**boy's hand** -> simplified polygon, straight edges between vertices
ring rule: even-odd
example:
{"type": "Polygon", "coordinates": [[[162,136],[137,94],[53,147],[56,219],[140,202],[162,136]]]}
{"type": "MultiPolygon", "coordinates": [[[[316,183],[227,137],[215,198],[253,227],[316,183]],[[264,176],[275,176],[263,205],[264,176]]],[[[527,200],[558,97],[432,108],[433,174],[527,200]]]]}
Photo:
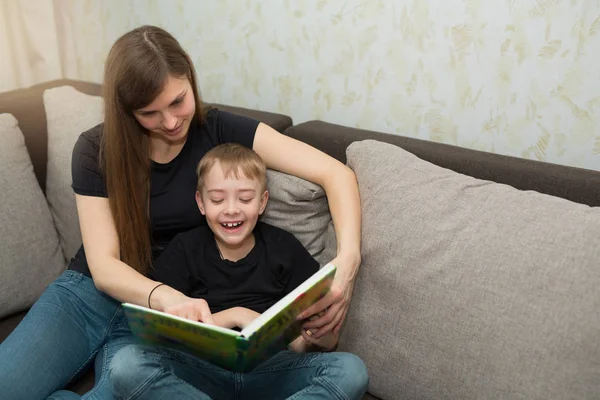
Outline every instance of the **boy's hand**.
{"type": "MultiPolygon", "coordinates": [[[[330,332],[319,338],[314,338],[311,330],[303,329],[301,331],[301,335],[289,345],[292,350],[296,352],[308,352],[317,351],[326,352],[333,351],[336,347],[340,335],[330,332]]],[[[315,320],[322,316],[326,312],[322,312],[312,316],[307,320],[315,320]]]]}
{"type": "Polygon", "coordinates": [[[236,326],[242,329],[247,326],[257,318],[260,314],[254,311],[247,308],[241,307],[234,307],[234,318],[236,322],[236,326]]]}
{"type": "Polygon", "coordinates": [[[302,338],[313,347],[316,347],[316,350],[326,352],[332,351],[336,348],[339,338],[339,334],[335,334],[331,332],[317,339],[313,337],[311,331],[303,329],[301,332],[302,338]]]}
{"type": "Polygon", "coordinates": [[[260,315],[260,314],[252,310],[242,307],[234,307],[215,314],[214,313],[214,317],[216,325],[226,328],[231,329],[237,327],[242,329],[249,325],[252,321],[260,315]]]}

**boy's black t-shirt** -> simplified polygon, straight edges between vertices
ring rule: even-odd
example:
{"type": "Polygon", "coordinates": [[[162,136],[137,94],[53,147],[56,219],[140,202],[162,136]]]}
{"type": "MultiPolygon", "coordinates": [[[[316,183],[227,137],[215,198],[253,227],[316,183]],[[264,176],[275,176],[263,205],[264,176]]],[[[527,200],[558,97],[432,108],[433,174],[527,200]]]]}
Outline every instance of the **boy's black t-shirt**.
{"type": "Polygon", "coordinates": [[[190,297],[201,298],[207,301],[212,313],[238,306],[249,308],[261,314],[319,270],[319,264],[292,234],[284,230],[259,221],[254,229],[255,245],[247,256],[236,262],[221,259],[213,233],[206,224],[186,232],[178,234],[158,259],[150,276],[154,279],[175,288],[190,297]]]}
{"type": "MultiPolygon", "coordinates": [[[[195,199],[195,194],[197,181],[196,167],[201,158],[211,149],[220,144],[231,142],[239,143],[252,149],[258,121],[216,109],[212,109],[207,112],[204,124],[191,123],[186,142],[181,151],[173,160],[166,164],[151,162],[150,209],[150,221],[153,256],[154,260],[161,253],[176,234],[187,231],[207,222],[199,211],[195,199]]],[[[105,181],[99,162],[99,154],[102,131],[102,123],[80,135],[74,147],[72,157],[72,187],[75,193],[88,196],[107,197],[105,181]]],[[[69,268],[90,275],[83,245],[71,261],[69,268]]]]}

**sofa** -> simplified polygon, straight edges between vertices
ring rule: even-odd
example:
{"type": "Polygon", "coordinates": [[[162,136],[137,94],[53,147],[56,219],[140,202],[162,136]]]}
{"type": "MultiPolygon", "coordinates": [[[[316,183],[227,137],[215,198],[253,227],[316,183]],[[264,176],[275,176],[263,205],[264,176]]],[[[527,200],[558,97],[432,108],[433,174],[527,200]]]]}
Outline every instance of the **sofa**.
{"type": "MultiPolygon", "coordinates": [[[[363,221],[362,236],[362,265],[357,276],[350,311],[342,332],[339,349],[360,355],[369,370],[369,389],[365,399],[600,399],[600,172],[505,156],[396,135],[356,129],[316,120],[293,125],[290,116],[215,104],[218,108],[258,119],[289,136],[315,146],[349,166],[356,173],[360,192],[363,221]]],[[[70,154],[77,134],[101,121],[100,85],[85,82],[60,80],[0,94],[0,237],[4,245],[0,254],[0,342],[8,336],[49,282],[61,273],[81,242],[70,184],[70,154]]],[[[335,235],[324,190],[309,182],[269,170],[270,203],[263,219],[293,232],[322,265],[335,254],[335,235]]],[[[70,389],[82,394],[93,385],[93,367],[70,385],[70,389]]]]}

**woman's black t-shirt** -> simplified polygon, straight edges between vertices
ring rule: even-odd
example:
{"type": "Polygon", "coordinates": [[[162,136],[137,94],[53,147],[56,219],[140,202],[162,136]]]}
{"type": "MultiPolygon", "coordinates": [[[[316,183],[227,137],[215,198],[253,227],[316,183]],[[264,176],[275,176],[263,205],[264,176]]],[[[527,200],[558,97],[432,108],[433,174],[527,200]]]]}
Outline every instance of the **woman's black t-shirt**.
{"type": "MultiPolygon", "coordinates": [[[[150,221],[153,259],[157,258],[176,234],[189,230],[206,223],[195,202],[195,194],[197,181],[196,167],[201,158],[211,149],[219,144],[235,142],[252,149],[258,121],[216,109],[212,109],[207,112],[204,124],[192,124],[189,130],[187,140],[179,154],[167,164],[151,163],[150,208],[150,221]]],[[[102,123],[80,135],[74,147],[72,157],[72,187],[75,193],[88,196],[107,197],[105,179],[100,169],[99,160],[100,141],[102,133],[102,123]]],[[[90,276],[83,244],[71,261],[69,268],[90,276]]]]}

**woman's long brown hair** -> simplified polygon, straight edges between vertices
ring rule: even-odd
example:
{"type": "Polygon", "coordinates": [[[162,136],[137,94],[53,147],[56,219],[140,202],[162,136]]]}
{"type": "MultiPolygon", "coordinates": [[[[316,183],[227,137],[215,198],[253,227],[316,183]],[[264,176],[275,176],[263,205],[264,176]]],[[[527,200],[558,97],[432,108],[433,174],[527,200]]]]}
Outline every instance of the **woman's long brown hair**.
{"type": "Polygon", "coordinates": [[[151,234],[149,216],[150,176],[150,143],[148,133],[135,119],[134,111],[147,106],[161,93],[169,76],[189,78],[195,99],[196,110],[192,125],[202,123],[204,116],[203,106],[200,99],[194,67],[189,56],[174,37],[162,29],[154,26],[142,26],[123,35],[114,44],[110,51],[105,65],[103,89],[104,107],[104,121],[101,148],[101,166],[105,175],[108,197],[120,244],[120,259],[139,272],[145,275],[152,265],[151,234]]]}

